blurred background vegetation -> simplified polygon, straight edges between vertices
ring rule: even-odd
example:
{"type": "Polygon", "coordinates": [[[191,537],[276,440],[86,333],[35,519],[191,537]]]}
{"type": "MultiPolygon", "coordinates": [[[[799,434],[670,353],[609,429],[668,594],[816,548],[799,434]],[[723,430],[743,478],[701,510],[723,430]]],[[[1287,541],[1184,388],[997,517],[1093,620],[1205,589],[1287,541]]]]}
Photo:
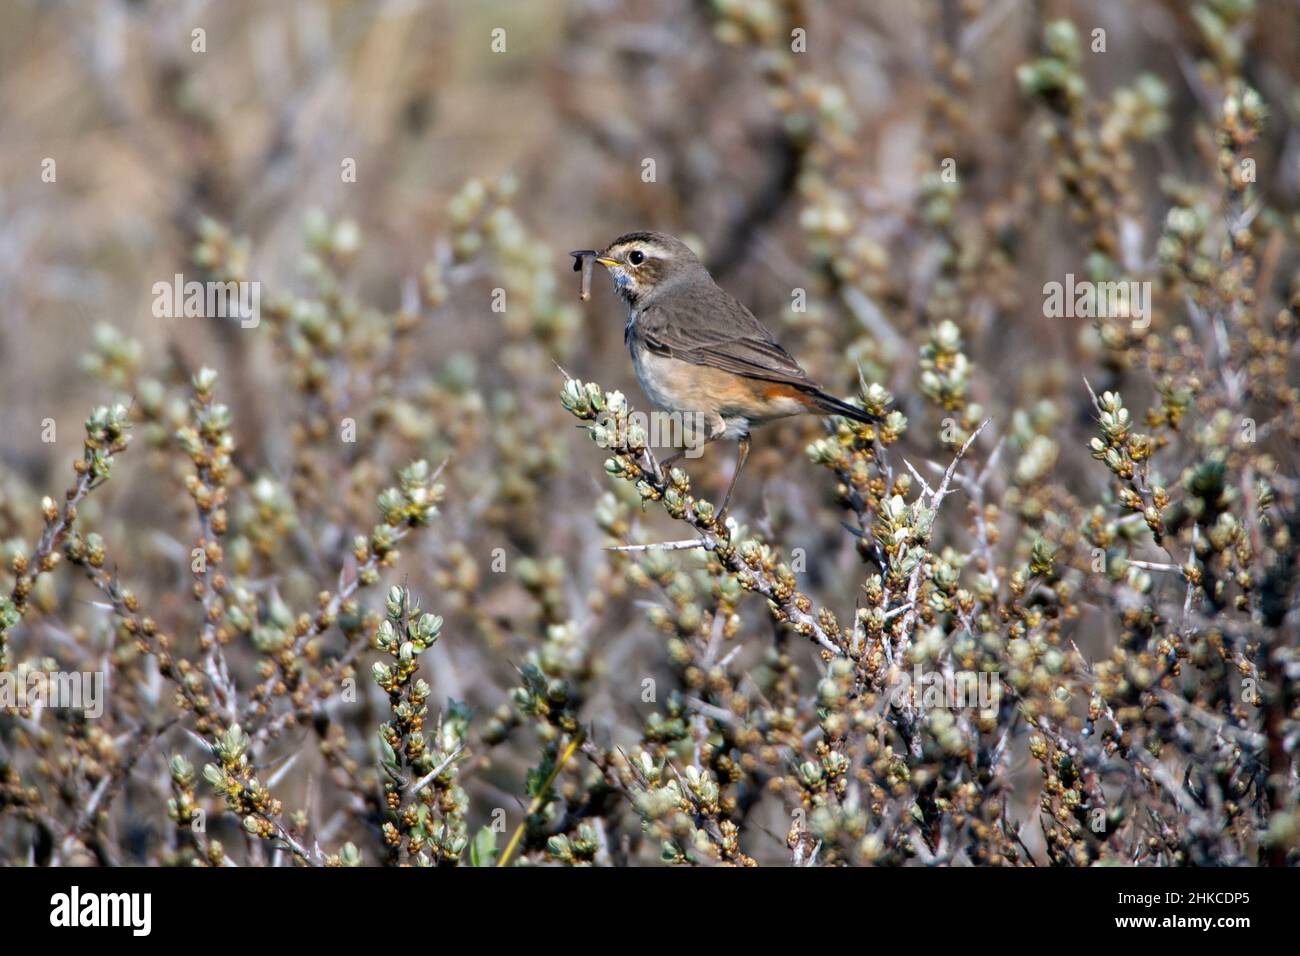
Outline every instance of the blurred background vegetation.
{"type": "MultiPolygon", "coordinates": [[[[524,774],[553,760],[564,730],[540,717],[535,734],[509,702],[526,661],[554,656],[542,670],[571,682],[571,706],[607,755],[638,744],[674,690],[701,691],[670,637],[713,612],[718,594],[656,591],[655,575],[602,546],[682,536],[670,520],[604,479],[601,456],[557,402],[565,371],[644,404],[621,338],[624,315],[602,275],[581,305],[567,250],[600,246],[631,229],[660,229],[689,239],[716,274],[831,391],[851,396],[863,381],[887,387],[910,423],[905,454],[946,464],[983,417],[993,418],[980,460],[1005,441],[995,488],[1007,511],[998,563],[1017,567],[1044,538],[1086,571],[1081,522],[1112,480],[1088,451],[1098,415],[1081,377],[1140,408],[1185,408],[1191,339],[1165,361],[1148,359],[1185,319],[1165,216],[1179,206],[1221,231],[1224,192],[1214,131],[1232,81],[1248,83],[1269,117],[1251,148],[1261,196],[1259,298],[1269,314],[1291,301],[1300,188],[1300,5],[1239,0],[939,0],[626,0],[14,2],[0,10],[0,531],[7,563],[40,536],[39,496],[66,488],[89,408],[123,400],[137,417],[136,441],[77,519],[109,542],[111,565],[183,648],[198,639],[187,559],[198,527],[171,434],[186,421],[191,375],[213,368],[235,446],[227,566],[253,619],[282,625],[355,568],[350,542],[375,524],[375,497],[411,459],[444,465],[442,515],[411,538],[381,584],[404,584],[447,621],[423,668],[434,716],[449,698],[466,701],[480,730],[463,752],[470,833],[504,807],[512,827],[531,798],[524,774]],[[1042,286],[1066,275],[1158,281],[1152,335],[1081,319],[1043,317],[1042,286]],[[254,330],[215,318],[155,318],[152,287],[176,275],[260,280],[264,321],[254,330]],[[658,681],[657,702],[642,700],[643,679],[658,681]],[[339,438],[344,419],[357,423],[356,443],[339,438]],[[793,290],[806,290],[807,311],[791,309],[793,290]]],[[[844,530],[833,477],[804,454],[825,426],[799,419],[761,431],[737,503],[740,518],[806,561],[799,586],[848,620],[864,577],[855,537],[844,530]]],[[[330,711],[351,734],[344,761],[307,750],[278,784],[286,806],[311,808],[309,828],[332,853],[346,837],[372,864],[374,730],[388,707],[363,666],[361,701],[330,711]],[[319,795],[330,768],[358,784],[319,795]]],[[[79,574],[44,576],[36,614],[12,635],[12,657],[78,660],[72,646],[112,642],[116,622],[79,574]]],[[[181,851],[162,814],[167,759],[191,745],[171,727],[128,774],[141,802],[106,818],[121,861],[156,861],[181,851]]],[[[737,607],[735,670],[772,668],[771,647],[793,656],[794,709],[815,728],[816,648],[786,644],[755,600],[737,607]]],[[[781,755],[769,762],[725,815],[753,821],[744,849],[763,863],[790,860],[781,755]]],[[[1290,345],[1267,366],[1270,464],[1295,480],[1290,345]]],[[[1125,598],[1090,606],[1066,600],[1066,637],[1094,657],[1115,646],[1125,598]]],[[[265,675],[267,648],[227,621],[222,634],[242,690],[265,675]]],[[[1015,735],[1014,815],[1032,822],[1042,777],[1015,735]]],[[[701,494],[717,497],[731,454],[713,450],[687,466],[701,494]]],[[[653,860],[632,823],[604,852],[623,862],[653,860]]],[[[83,798],[120,753],[64,771],[83,798]]],[[[559,814],[535,821],[523,850],[542,860],[559,814]]],[[[312,733],[304,720],[263,757],[271,767],[312,733]]],[[[149,716],[143,698],[114,717],[118,735],[149,716]]],[[[302,651],[311,663],[348,645],[329,634],[302,651]]],[[[1023,842],[1044,860],[1044,836],[1029,822],[1023,842]]],[[[6,831],[11,859],[24,856],[18,827],[6,831]]],[[[569,799],[578,802],[584,772],[571,769],[569,799]]],[[[356,614],[384,612],[376,589],[356,614]]]]}

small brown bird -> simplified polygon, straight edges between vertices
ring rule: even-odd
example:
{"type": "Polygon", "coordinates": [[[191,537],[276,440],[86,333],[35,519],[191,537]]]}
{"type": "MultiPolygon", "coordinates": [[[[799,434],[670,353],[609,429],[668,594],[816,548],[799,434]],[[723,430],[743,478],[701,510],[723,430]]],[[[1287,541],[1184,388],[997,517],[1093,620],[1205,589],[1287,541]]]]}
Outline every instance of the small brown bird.
{"type": "MultiPolygon", "coordinates": [[[[592,258],[607,268],[630,311],[624,334],[641,387],[655,405],[673,414],[701,416],[706,425],[705,443],[724,438],[739,440],[738,461],[719,513],[723,516],[749,452],[751,428],[771,420],[803,413],[840,415],[861,422],[879,421],[876,417],[825,392],[776,341],[750,310],[718,285],[690,248],[674,236],[653,232],[632,232],[619,237],[602,251],[588,250],[574,252],[576,271],[592,258]]],[[[685,453],[685,448],[662,462],[665,469],[685,453]]]]}

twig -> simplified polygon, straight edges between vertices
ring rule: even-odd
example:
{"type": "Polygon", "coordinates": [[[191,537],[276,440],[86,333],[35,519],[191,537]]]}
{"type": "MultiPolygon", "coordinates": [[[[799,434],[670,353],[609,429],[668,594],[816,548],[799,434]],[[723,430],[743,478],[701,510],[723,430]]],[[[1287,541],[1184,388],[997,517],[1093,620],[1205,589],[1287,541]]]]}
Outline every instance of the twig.
{"type": "Polygon", "coordinates": [[[455,751],[433,770],[417,781],[410,789],[408,795],[412,797],[416,796],[422,789],[443,772],[451,765],[464,749],[464,745],[457,747],[455,751]]]}
{"type": "Polygon", "coordinates": [[[707,548],[707,542],[703,539],[685,539],[673,541],[632,545],[610,546],[603,549],[612,552],[621,552],[626,553],[651,551],[655,550],[664,551],[671,551],[707,548]]]}
{"type": "Polygon", "coordinates": [[[582,744],[586,735],[585,728],[580,728],[563,751],[535,796],[523,818],[496,864],[497,867],[505,867],[523,837],[528,818],[540,811],[555,780],[563,768],[582,744]]]}

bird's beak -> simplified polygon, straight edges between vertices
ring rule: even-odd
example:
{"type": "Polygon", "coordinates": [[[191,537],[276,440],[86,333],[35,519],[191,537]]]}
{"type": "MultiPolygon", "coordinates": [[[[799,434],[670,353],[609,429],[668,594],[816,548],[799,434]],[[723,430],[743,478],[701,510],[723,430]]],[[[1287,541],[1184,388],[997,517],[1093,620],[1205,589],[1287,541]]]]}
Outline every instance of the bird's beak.
{"type": "Polygon", "coordinates": [[[587,250],[576,250],[569,253],[574,259],[574,272],[581,271],[583,260],[588,257],[608,267],[619,266],[623,265],[622,261],[602,254],[597,250],[591,249],[587,250]]]}

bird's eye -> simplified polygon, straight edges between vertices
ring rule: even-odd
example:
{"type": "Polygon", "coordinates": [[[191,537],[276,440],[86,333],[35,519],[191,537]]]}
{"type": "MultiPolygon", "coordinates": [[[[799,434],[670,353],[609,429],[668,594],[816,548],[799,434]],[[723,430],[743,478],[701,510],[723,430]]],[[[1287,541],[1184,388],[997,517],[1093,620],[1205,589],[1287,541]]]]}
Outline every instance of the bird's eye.
{"type": "Polygon", "coordinates": [[[628,261],[632,266],[637,266],[643,263],[645,259],[645,255],[640,250],[634,250],[628,254],[628,261]]]}

